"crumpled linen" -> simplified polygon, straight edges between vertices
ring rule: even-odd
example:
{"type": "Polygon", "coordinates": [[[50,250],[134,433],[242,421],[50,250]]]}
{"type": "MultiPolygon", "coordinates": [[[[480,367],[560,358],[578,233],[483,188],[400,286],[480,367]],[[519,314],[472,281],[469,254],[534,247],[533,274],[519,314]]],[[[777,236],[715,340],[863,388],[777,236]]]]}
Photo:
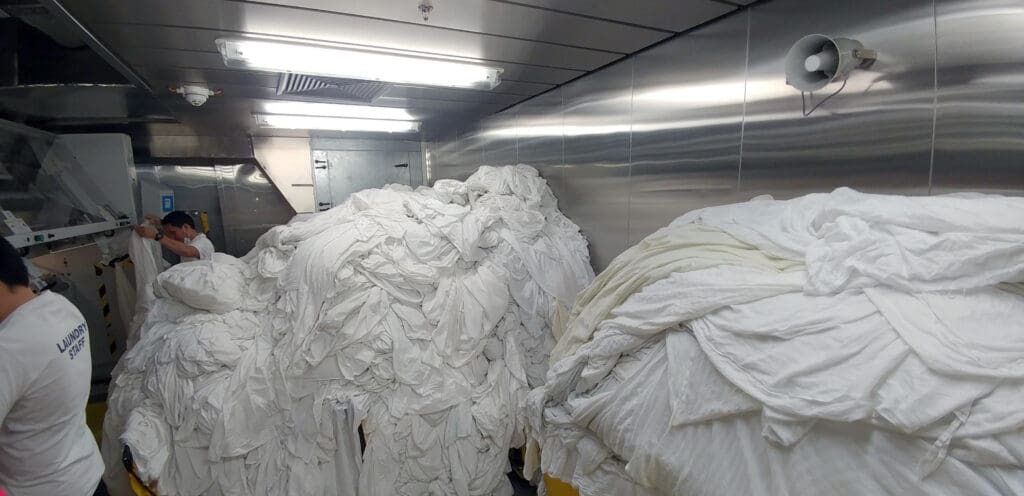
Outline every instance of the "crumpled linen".
{"type": "Polygon", "coordinates": [[[509,495],[507,450],[526,442],[521,408],[528,390],[543,380],[551,345],[551,319],[568,312],[576,293],[592,278],[584,237],[558,210],[550,190],[534,169],[526,166],[483,167],[464,183],[441,181],[433,188],[384,187],[355,193],[343,206],[269,230],[241,260],[219,255],[212,260],[173,267],[156,279],[156,301],[145,317],[141,342],[118,363],[105,428],[131,447],[144,476],[157,480],[161,495],[338,495],[337,477],[352,469],[351,438],[339,443],[339,430],[338,403],[362,425],[367,445],[359,470],[359,495],[509,495]],[[164,428],[172,441],[161,442],[164,428]]]}
{"type": "Polygon", "coordinates": [[[629,250],[612,263],[623,280],[644,281],[637,285],[607,284],[603,274],[583,293],[573,314],[598,316],[563,336],[559,346],[570,353],[552,365],[545,385],[529,394],[530,433],[544,451],[541,468],[580,487],[583,494],[623,493],[682,494],[826,494],[841,486],[843,494],[1017,494],[1024,488],[1024,401],[1019,323],[1024,317],[1021,277],[1023,199],[981,195],[910,198],[864,194],[842,189],[787,201],[761,200],[691,212],[653,236],[670,249],[656,267],[629,250]],[[699,253],[723,252],[698,265],[683,264],[699,253]],[[557,452],[560,462],[548,461],[548,451],[557,452]]]}

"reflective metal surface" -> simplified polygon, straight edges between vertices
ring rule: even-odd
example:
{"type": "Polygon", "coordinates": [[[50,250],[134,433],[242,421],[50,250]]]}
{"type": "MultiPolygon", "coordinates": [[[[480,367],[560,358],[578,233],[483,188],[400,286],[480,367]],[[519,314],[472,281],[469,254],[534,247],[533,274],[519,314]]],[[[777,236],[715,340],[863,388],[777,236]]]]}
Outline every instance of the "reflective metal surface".
{"type": "Polygon", "coordinates": [[[495,166],[502,165],[513,165],[517,163],[517,146],[516,139],[518,111],[514,108],[483,120],[484,159],[482,163],[495,166]]]}
{"type": "Polygon", "coordinates": [[[299,213],[317,212],[315,201],[312,160],[310,142],[309,138],[254,137],[252,141],[255,158],[294,211],[299,213]]]}
{"type": "Polygon", "coordinates": [[[564,168],[564,139],[562,129],[562,89],[558,88],[521,104],[517,107],[518,111],[517,142],[519,162],[535,167],[546,180],[557,198],[561,198],[564,188],[564,179],[562,175],[564,168]]]}
{"type": "Polygon", "coordinates": [[[479,127],[467,127],[469,128],[459,130],[459,139],[460,149],[458,157],[458,167],[452,170],[453,174],[447,177],[464,180],[475,171],[478,166],[485,163],[485,158],[484,154],[486,139],[484,134],[484,130],[479,127]]]}
{"type": "MultiPolygon", "coordinates": [[[[752,7],[749,41],[749,62],[740,187],[748,196],[763,193],[786,197],[847,186],[870,191],[927,194],[933,118],[935,38],[932,0],[893,0],[869,2],[868,8],[862,0],[839,0],[811,3],[801,0],[775,0],[752,7]],[[800,92],[786,85],[782,62],[791,45],[804,35],[816,33],[856,39],[878,52],[878,61],[868,70],[853,71],[845,90],[808,117],[801,116],[800,92]]],[[[814,96],[818,100],[839,87],[836,83],[814,96]]]]}
{"type": "Polygon", "coordinates": [[[421,142],[415,141],[330,138],[313,138],[311,142],[314,160],[314,178],[316,185],[318,210],[324,210],[342,203],[353,193],[369,188],[378,188],[388,184],[403,184],[415,187],[423,184],[423,155],[421,142]]]}
{"type": "MultiPolygon", "coordinates": [[[[629,157],[631,98],[634,59],[629,59],[563,87],[564,106],[562,134],[564,134],[564,188],[560,201],[563,212],[577,224],[590,241],[591,262],[596,269],[601,270],[617,255],[626,248],[628,234],[629,157]]],[[[543,134],[545,130],[539,130],[534,134],[543,134]]],[[[559,130],[552,130],[551,134],[557,135],[559,130]]]]}
{"type": "MultiPolygon", "coordinates": [[[[167,165],[137,165],[138,180],[150,186],[149,190],[158,191],[169,188],[174,193],[176,209],[188,212],[194,217],[198,225],[198,214],[205,211],[209,217],[210,230],[207,234],[218,252],[224,252],[236,256],[245,255],[253,246],[256,239],[271,227],[288,222],[295,213],[257,165],[251,163],[213,164],[197,166],[167,165]]],[[[152,207],[145,207],[150,203],[143,198],[143,208],[149,214],[160,214],[152,207]]]]}
{"type": "Polygon", "coordinates": [[[938,193],[959,190],[975,190],[1019,194],[1024,188],[1024,101],[1024,4],[1020,0],[939,0],[937,4],[938,72],[937,116],[932,191],[938,193]]]}
{"type": "MultiPolygon", "coordinates": [[[[728,2],[702,0],[611,2],[531,0],[527,2],[452,0],[436,4],[430,19],[424,22],[414,2],[342,0],[287,0],[265,1],[214,0],[46,0],[67,10],[73,20],[111,50],[180,122],[194,129],[193,135],[310,136],[293,130],[265,130],[254,128],[251,113],[258,100],[286,98],[323,101],[324,95],[276,95],[276,73],[227,70],[213,40],[221,36],[273,36],[311,42],[334,42],[418,52],[428,56],[459,57],[500,65],[504,70],[501,86],[486,92],[394,85],[373,103],[377,105],[402,107],[421,112],[425,129],[463,130],[468,122],[474,122],[662,40],[736,8],[728,2]],[[224,91],[201,108],[193,108],[164,89],[187,82],[203,83],[224,91]]],[[[502,161],[509,154],[502,148],[502,161]]]]}
{"type": "Polygon", "coordinates": [[[210,136],[184,135],[154,135],[145,140],[145,156],[156,158],[191,158],[195,157],[218,158],[253,158],[253,153],[250,139],[246,137],[228,137],[216,135],[210,136]]]}
{"type": "MultiPolygon", "coordinates": [[[[207,212],[209,220],[210,231],[206,234],[218,252],[228,252],[225,228],[225,220],[222,213],[217,171],[213,165],[200,166],[160,165],[137,164],[137,176],[141,186],[141,213],[161,216],[159,195],[162,190],[170,189],[174,194],[176,210],[207,212]]],[[[165,250],[165,258],[174,259],[173,255],[165,250]]],[[[255,219],[247,219],[243,222],[249,222],[255,219]]]]}
{"type": "Polygon", "coordinates": [[[34,126],[50,128],[73,125],[88,124],[119,123],[137,121],[173,121],[172,114],[145,90],[128,85],[64,84],[58,85],[39,85],[4,87],[0,88],[0,114],[34,126]]]}
{"type": "Polygon", "coordinates": [[[517,0],[521,3],[618,21],[626,23],[646,25],[669,31],[683,31],[730,11],[734,8],[724,2],[720,3],[710,0],[675,0],[669,1],[657,0],[612,1],[576,0],[517,0]]]}
{"type": "Polygon", "coordinates": [[[424,24],[435,27],[523,39],[529,39],[574,46],[586,46],[603,50],[627,53],[640,49],[664,37],[665,33],[651,29],[567,14],[546,11],[512,3],[474,0],[448,0],[436,4],[428,22],[424,23],[420,12],[407,2],[350,0],[275,0],[275,4],[382,19],[389,19],[414,24],[424,24]]]}
{"type": "MultiPolygon", "coordinates": [[[[223,36],[234,36],[244,33],[370,46],[478,59],[590,70],[614,60],[621,54],[542,42],[438,28],[428,23],[406,23],[318,11],[312,11],[260,3],[247,3],[218,0],[179,0],[175,2],[128,0],[81,0],[74,3],[74,13],[107,42],[114,46],[146,46],[154,38],[162,38],[180,49],[207,50],[214,49],[213,39],[223,36]],[[141,30],[147,34],[143,38],[137,37],[141,30]]],[[[410,12],[417,13],[413,5],[409,5],[410,12]]],[[[512,19],[493,19],[505,23],[512,19]]]]}
{"type": "Polygon", "coordinates": [[[38,0],[59,22],[78,34],[81,40],[88,44],[92,50],[100,56],[133,84],[145,90],[151,90],[148,84],[131,66],[126,63],[87,27],[74,16],[60,0],[38,0]]]}
{"type": "Polygon", "coordinates": [[[741,200],[736,193],[738,182],[746,64],[746,39],[749,13],[743,12],[697,30],[671,43],[661,45],[636,56],[633,96],[631,162],[631,189],[629,207],[629,243],[633,244],[689,210],[741,200]]]}
{"type": "Polygon", "coordinates": [[[259,167],[254,164],[237,164],[216,166],[221,213],[224,221],[225,252],[239,257],[251,250],[259,236],[274,226],[287,223],[295,214],[293,210],[259,167]]]}

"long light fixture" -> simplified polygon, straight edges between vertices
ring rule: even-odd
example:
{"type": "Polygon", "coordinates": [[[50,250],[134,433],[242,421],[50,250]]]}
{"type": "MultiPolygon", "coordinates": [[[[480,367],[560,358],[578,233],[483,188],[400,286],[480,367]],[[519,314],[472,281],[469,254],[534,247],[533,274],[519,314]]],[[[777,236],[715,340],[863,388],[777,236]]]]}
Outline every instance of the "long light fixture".
{"type": "Polygon", "coordinates": [[[492,89],[500,83],[501,68],[441,58],[427,58],[397,51],[375,50],[336,45],[304,44],[265,39],[220,38],[215,41],[227,67],[235,68],[297,73],[301,74],[435,86],[483,89],[492,89]]]}
{"type": "Polygon", "coordinates": [[[396,120],[411,121],[417,119],[404,108],[341,104],[276,100],[278,101],[265,101],[261,106],[263,112],[270,114],[281,114],[352,118],[396,120]]]}
{"type": "Polygon", "coordinates": [[[396,133],[411,133],[418,132],[420,123],[416,121],[322,116],[257,113],[253,115],[260,127],[265,128],[299,129],[306,130],[314,129],[319,130],[348,131],[385,132],[396,133]]]}

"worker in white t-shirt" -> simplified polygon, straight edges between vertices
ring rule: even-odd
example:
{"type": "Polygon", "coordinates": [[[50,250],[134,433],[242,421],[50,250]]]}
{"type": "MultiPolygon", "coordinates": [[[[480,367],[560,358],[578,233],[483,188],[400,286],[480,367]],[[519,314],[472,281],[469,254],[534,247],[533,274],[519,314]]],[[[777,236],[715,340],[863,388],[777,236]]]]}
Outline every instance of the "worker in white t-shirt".
{"type": "Polygon", "coordinates": [[[89,398],[92,372],[88,326],[79,310],[63,296],[47,291],[35,295],[30,288],[27,269],[13,246],[0,237],[0,487],[10,496],[90,496],[97,490],[104,467],[97,445],[86,423],[85,408],[89,398]]]}
{"type": "Polygon", "coordinates": [[[162,219],[147,215],[146,219],[154,224],[158,223],[162,226],[163,234],[150,226],[141,225],[136,227],[135,231],[139,236],[156,240],[164,247],[181,257],[181,262],[187,262],[199,260],[210,260],[215,250],[213,245],[206,235],[196,230],[194,222],[190,215],[181,211],[174,211],[169,213],[162,219]]]}

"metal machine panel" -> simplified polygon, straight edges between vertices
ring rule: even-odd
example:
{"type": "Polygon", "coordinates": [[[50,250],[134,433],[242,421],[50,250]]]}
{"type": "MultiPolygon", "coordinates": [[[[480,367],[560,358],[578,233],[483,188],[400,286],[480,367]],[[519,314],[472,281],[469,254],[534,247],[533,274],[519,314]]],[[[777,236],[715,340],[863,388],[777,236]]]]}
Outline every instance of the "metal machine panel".
{"type": "Polygon", "coordinates": [[[611,260],[626,248],[628,236],[629,153],[633,59],[628,59],[563,87],[564,103],[563,131],[565,143],[564,189],[561,203],[563,212],[578,225],[591,242],[591,263],[598,270],[605,268],[611,260]]]}
{"type": "Polygon", "coordinates": [[[552,91],[525,102],[518,106],[517,144],[519,162],[535,167],[546,180],[556,197],[561,197],[564,189],[564,180],[562,176],[565,164],[562,107],[562,89],[558,88],[552,91]]]}
{"type": "MultiPolygon", "coordinates": [[[[913,0],[808,2],[801,0],[777,0],[752,6],[749,42],[749,57],[740,187],[748,196],[766,192],[782,198],[845,186],[871,191],[910,194],[927,194],[933,121],[935,35],[932,0],[913,0]],[[793,43],[805,35],[816,33],[857,39],[878,52],[878,61],[868,70],[854,71],[845,90],[808,117],[802,117],[800,92],[786,84],[782,61],[793,43]]],[[[839,87],[838,82],[813,96],[816,102],[839,87]]]]}
{"type": "Polygon", "coordinates": [[[1018,0],[939,0],[936,5],[937,13],[938,86],[935,149],[932,183],[932,193],[939,193],[957,190],[974,190],[1018,194],[1024,189],[1024,165],[1021,161],[1024,145],[1024,52],[1024,5],[1018,0]]]}
{"type": "Polygon", "coordinates": [[[634,244],[689,210],[738,201],[737,193],[745,82],[748,14],[744,12],[703,27],[638,55],[635,64],[631,152],[631,189],[629,207],[629,243],[634,244]]]}
{"type": "Polygon", "coordinates": [[[516,136],[517,122],[517,114],[514,108],[490,117],[483,122],[484,158],[483,163],[491,166],[512,165],[517,164],[516,136]]]}

